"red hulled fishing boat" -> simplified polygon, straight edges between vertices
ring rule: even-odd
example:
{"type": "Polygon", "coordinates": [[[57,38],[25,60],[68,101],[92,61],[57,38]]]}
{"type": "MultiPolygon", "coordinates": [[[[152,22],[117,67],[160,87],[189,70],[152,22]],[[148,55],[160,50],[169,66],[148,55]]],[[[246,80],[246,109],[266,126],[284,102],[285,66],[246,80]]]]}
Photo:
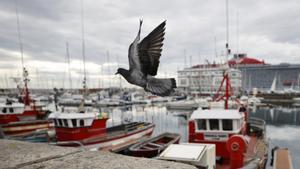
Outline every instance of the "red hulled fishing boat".
{"type": "Polygon", "coordinates": [[[22,98],[19,103],[11,102],[13,101],[7,100],[5,104],[0,104],[0,124],[3,131],[6,136],[21,136],[26,135],[33,132],[37,130],[48,129],[49,127],[49,121],[45,120],[46,116],[46,113],[41,106],[37,106],[31,99],[29,94],[28,83],[29,82],[27,70],[24,67],[24,87],[21,94],[22,98]]]}
{"type": "Polygon", "coordinates": [[[223,84],[225,84],[225,91],[222,96],[216,98],[224,98],[225,109],[217,109],[203,110],[199,109],[194,111],[189,121],[189,142],[191,143],[214,144],[216,148],[216,169],[230,168],[234,169],[252,166],[254,168],[264,168],[267,160],[268,152],[268,145],[265,136],[265,123],[263,120],[254,118],[249,118],[246,108],[242,106],[238,109],[228,109],[228,101],[231,94],[230,79],[229,81],[228,72],[225,72],[223,81],[222,81],[219,92],[222,88],[223,84]]]}
{"type": "Polygon", "coordinates": [[[75,147],[82,146],[88,149],[97,150],[107,150],[115,152],[120,151],[137,142],[142,138],[151,136],[154,128],[154,124],[142,122],[132,122],[127,124],[123,124],[111,127],[106,127],[106,123],[109,118],[106,113],[101,113],[94,109],[90,108],[83,108],[85,109],[79,108],[78,112],[73,110],[69,112],[55,112],[50,114],[48,117],[54,121],[56,142],[53,144],[63,146],[70,146],[75,147]]]}

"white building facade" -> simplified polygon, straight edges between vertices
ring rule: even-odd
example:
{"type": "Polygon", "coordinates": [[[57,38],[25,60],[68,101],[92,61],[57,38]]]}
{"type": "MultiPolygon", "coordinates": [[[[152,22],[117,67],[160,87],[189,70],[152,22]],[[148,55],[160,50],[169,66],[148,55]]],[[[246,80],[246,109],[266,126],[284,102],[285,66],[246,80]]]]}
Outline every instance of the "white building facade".
{"type": "MultiPolygon", "coordinates": [[[[227,68],[229,67],[225,65],[221,65],[213,64],[211,65],[200,65],[194,66],[191,68],[187,68],[178,71],[178,87],[182,89],[187,93],[193,95],[214,95],[218,90],[220,86],[223,79],[223,74],[224,74],[227,69],[228,69],[231,86],[233,90],[234,95],[237,95],[240,91],[242,82],[241,81],[241,71],[237,69],[227,68]]],[[[225,83],[223,86],[222,92],[226,91],[225,90],[225,83]]]]}

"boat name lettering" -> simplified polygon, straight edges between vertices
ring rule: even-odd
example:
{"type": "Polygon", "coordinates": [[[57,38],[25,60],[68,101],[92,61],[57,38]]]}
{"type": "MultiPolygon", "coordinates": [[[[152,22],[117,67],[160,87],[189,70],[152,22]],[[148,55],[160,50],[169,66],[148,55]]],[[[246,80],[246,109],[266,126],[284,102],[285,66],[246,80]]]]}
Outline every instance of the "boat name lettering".
{"type": "Polygon", "coordinates": [[[228,138],[228,134],[216,134],[206,133],[208,134],[204,134],[204,139],[207,140],[227,140],[228,138]]]}

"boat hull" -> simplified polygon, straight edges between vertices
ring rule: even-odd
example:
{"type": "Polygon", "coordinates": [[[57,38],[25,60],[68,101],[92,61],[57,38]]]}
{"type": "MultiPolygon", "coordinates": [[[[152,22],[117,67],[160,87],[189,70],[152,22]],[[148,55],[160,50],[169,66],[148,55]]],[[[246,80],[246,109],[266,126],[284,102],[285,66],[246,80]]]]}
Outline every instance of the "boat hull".
{"type": "Polygon", "coordinates": [[[130,147],[128,151],[130,155],[137,157],[144,157],[151,158],[156,156],[162,152],[164,150],[171,144],[178,144],[180,139],[180,135],[179,134],[171,133],[163,133],[163,134],[136,144],[130,147]]]}
{"type": "Polygon", "coordinates": [[[34,120],[32,121],[14,122],[4,125],[1,126],[1,127],[3,131],[6,136],[14,136],[25,135],[37,130],[42,129],[49,129],[50,127],[50,122],[47,120],[34,120]]]}
{"type": "Polygon", "coordinates": [[[57,145],[62,146],[80,147],[79,146],[86,148],[84,149],[93,150],[104,150],[108,151],[117,152],[123,150],[133,144],[137,143],[140,139],[151,136],[155,127],[154,124],[149,124],[149,125],[142,128],[131,131],[123,134],[112,136],[107,136],[101,135],[86,139],[82,140],[74,141],[68,141],[54,143],[57,145]]]}

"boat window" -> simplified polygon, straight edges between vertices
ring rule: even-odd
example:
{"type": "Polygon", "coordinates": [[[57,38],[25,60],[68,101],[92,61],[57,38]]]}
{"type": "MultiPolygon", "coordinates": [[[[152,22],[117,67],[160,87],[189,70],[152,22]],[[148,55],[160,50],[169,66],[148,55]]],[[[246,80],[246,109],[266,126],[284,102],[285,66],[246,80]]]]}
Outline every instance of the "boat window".
{"type": "Polygon", "coordinates": [[[63,119],[64,126],[68,127],[68,124],[67,119],[63,119]]]}
{"type": "Polygon", "coordinates": [[[9,108],[9,112],[12,113],[14,112],[14,109],[13,108],[9,108]]]}
{"type": "Polygon", "coordinates": [[[2,110],[3,113],[6,113],[7,111],[6,107],[5,109],[4,107],[2,110]]]}
{"type": "Polygon", "coordinates": [[[223,130],[228,131],[234,130],[233,129],[233,124],[231,119],[224,119],[223,118],[222,123],[223,130]]]}
{"type": "Polygon", "coordinates": [[[54,122],[55,126],[58,126],[58,123],[56,119],[54,119],[54,122]]]}
{"type": "Polygon", "coordinates": [[[206,120],[204,119],[199,119],[195,122],[197,122],[197,126],[198,130],[206,130],[206,120]]]}
{"type": "Polygon", "coordinates": [[[210,130],[219,130],[219,120],[217,119],[210,119],[209,122],[210,126],[210,130]]]}
{"type": "Polygon", "coordinates": [[[80,121],[80,126],[83,127],[84,125],[84,120],[82,118],[80,121]]]}
{"type": "Polygon", "coordinates": [[[60,119],[58,119],[59,126],[62,126],[62,120],[60,119]]]}
{"type": "Polygon", "coordinates": [[[77,123],[76,119],[72,119],[72,121],[71,119],[73,127],[77,127],[77,123]]]}

